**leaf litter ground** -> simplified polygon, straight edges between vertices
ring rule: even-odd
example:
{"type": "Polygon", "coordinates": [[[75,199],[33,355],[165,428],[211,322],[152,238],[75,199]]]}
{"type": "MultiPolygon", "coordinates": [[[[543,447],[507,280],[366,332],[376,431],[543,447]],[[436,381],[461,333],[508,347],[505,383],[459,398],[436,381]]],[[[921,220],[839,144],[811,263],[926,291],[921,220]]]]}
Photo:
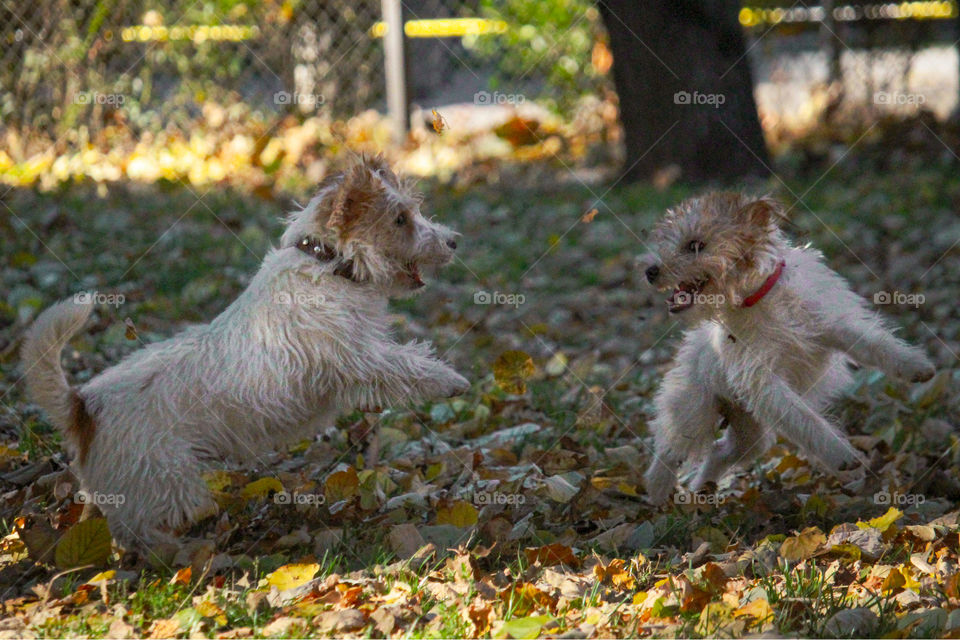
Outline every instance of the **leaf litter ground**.
{"type": "MultiPolygon", "coordinates": [[[[830,263],[870,300],[880,292],[924,295],[922,305],[887,304],[880,311],[932,354],[941,372],[928,384],[909,387],[865,369],[833,412],[870,461],[870,467],[827,478],[782,443],[706,494],[682,494],[664,510],[646,504],[642,476],[648,456],[650,401],[682,330],[634,268],[647,230],[666,206],[690,194],[681,188],[616,187],[608,193],[572,186],[522,190],[428,186],[428,211],[465,234],[458,259],[419,298],[394,304],[401,336],[429,339],[475,383],[466,396],[423,406],[349,415],[314,440],[265,456],[262,468],[223,468],[206,476],[222,510],[187,532],[185,545],[151,561],[116,555],[101,519],[86,520],[57,435],[24,396],[16,350],[25,326],[44,307],[83,288],[124,295],[123,305],[101,307],[89,329],[72,342],[63,359],[73,380],[84,381],[138,347],[213,316],[239,294],[278,233],[282,204],[219,188],[202,199],[179,187],[117,187],[102,199],[81,185],[50,196],[15,190],[6,200],[14,215],[0,220],[3,266],[0,305],[0,499],[5,537],[0,548],[1,637],[298,637],[302,636],[533,637],[735,636],[756,635],[935,637],[960,635],[957,442],[960,264],[960,182],[949,164],[881,174],[842,165],[816,184],[795,209],[789,233],[824,250],[830,263]]],[[[792,180],[790,188],[802,194],[815,177],[792,180]]]]}

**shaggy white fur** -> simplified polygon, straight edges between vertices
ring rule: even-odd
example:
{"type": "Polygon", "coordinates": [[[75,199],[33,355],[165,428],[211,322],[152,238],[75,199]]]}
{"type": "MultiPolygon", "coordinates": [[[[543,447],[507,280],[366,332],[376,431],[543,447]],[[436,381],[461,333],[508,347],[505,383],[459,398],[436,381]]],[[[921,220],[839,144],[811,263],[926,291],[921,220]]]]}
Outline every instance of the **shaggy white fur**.
{"type": "Polygon", "coordinates": [[[314,435],[341,413],[359,407],[398,405],[463,393],[470,383],[437,358],[427,343],[398,344],[392,337],[386,301],[420,287],[419,264],[443,264],[453,258],[454,232],[421,216],[418,199],[378,160],[364,162],[347,174],[327,181],[303,210],[292,214],[280,247],[271,251],[247,289],[213,321],[137,351],[82,386],[71,389],[61,369],[60,351],[91,313],[91,305],[66,300],[40,315],[24,343],[23,358],[30,394],[67,436],[84,490],[124,498],[102,506],[115,537],[126,547],[146,547],[173,540],[177,529],[217,509],[201,475],[215,459],[252,459],[263,451],[314,435]],[[337,257],[323,261],[297,245],[328,243],[337,257]]]}
{"type": "Polygon", "coordinates": [[[646,475],[647,492],[653,502],[662,503],[672,494],[680,467],[686,463],[701,465],[691,487],[695,491],[718,478],[734,464],[746,462],[766,451],[778,433],[828,469],[838,470],[862,459],[839,429],[821,414],[831,401],[850,381],[849,360],[879,368],[891,376],[914,382],[929,380],[936,371],[924,353],[896,338],[864,300],[852,291],[844,279],[824,265],[822,253],[810,247],[793,247],[778,228],[783,209],[769,198],[753,199],[738,194],[716,193],[684,202],[669,213],[653,232],[657,262],[647,268],[647,279],[659,289],[673,291],[668,301],[671,311],[694,319],[655,398],[656,415],[650,426],[655,438],[655,458],[646,475]],[[744,301],[764,286],[784,263],[780,275],[754,305],[744,307],[744,301]],[[714,441],[715,432],[724,422],[727,430],[719,440],[714,441]]]}

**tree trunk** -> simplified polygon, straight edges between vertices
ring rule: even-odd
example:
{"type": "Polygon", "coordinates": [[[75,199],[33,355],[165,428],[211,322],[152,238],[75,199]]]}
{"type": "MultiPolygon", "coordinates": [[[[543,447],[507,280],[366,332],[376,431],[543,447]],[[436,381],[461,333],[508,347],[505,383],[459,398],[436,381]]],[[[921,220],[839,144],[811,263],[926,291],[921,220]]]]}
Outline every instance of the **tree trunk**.
{"type": "Polygon", "coordinates": [[[758,118],[742,30],[738,20],[739,0],[684,0],[640,2],[633,0],[598,0],[599,8],[609,34],[613,56],[613,73],[620,104],[620,117],[625,133],[626,155],[625,179],[645,179],[671,165],[679,166],[684,180],[735,179],[750,175],[769,175],[768,157],[758,118]]]}

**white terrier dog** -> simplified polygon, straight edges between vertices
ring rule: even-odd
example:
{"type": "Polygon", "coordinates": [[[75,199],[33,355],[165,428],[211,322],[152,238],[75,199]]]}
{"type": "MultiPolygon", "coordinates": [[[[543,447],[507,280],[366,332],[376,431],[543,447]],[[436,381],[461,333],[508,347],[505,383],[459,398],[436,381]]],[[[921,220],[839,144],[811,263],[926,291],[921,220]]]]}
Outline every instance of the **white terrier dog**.
{"type": "Polygon", "coordinates": [[[85,490],[116,497],[103,507],[115,537],[125,546],[142,548],[174,540],[175,530],[217,510],[201,474],[209,462],[220,458],[251,459],[259,451],[313,436],[341,413],[358,407],[385,406],[460,394],[469,388],[468,381],[435,357],[427,343],[399,344],[392,339],[387,307],[388,298],[408,294],[424,286],[419,266],[445,264],[453,258],[454,232],[421,216],[418,196],[377,157],[324,181],[305,209],[291,215],[279,248],[270,251],[248,288],[213,321],[137,351],[82,386],[71,389],[60,366],[60,351],[87,319],[93,306],[82,296],[56,304],[39,317],[25,340],[23,357],[29,393],[63,432],[85,490]]]}
{"type": "Polygon", "coordinates": [[[924,353],[896,338],[839,275],[824,265],[822,253],[810,247],[793,247],[778,228],[784,209],[770,198],[753,199],[735,193],[714,193],[685,201],[668,213],[651,234],[658,260],[646,269],[647,280],[662,291],[673,291],[667,302],[671,313],[685,313],[696,325],[685,333],[674,362],[655,398],[656,415],[650,426],[655,440],[654,460],[645,476],[648,495],[658,505],[671,496],[680,467],[685,463],[701,464],[691,488],[696,492],[735,464],[748,461],[766,451],[778,433],[830,470],[838,470],[862,459],[845,437],[821,413],[849,381],[848,360],[878,368],[892,376],[915,382],[929,380],[936,371],[924,353]],[[715,431],[725,424],[724,436],[714,442],[715,431]]]}

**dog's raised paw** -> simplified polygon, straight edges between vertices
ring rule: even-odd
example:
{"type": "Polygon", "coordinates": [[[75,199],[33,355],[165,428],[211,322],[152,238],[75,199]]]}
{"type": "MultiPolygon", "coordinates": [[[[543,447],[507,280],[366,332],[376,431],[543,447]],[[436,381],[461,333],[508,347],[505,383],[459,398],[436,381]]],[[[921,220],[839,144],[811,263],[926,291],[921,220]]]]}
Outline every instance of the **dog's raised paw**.
{"type": "Polygon", "coordinates": [[[461,375],[454,373],[452,378],[449,392],[447,393],[445,397],[453,397],[461,395],[469,391],[471,385],[469,381],[461,375]]]}
{"type": "Polygon", "coordinates": [[[910,379],[911,382],[916,383],[925,382],[933,378],[936,372],[936,371],[933,365],[926,365],[914,373],[910,379]]]}

